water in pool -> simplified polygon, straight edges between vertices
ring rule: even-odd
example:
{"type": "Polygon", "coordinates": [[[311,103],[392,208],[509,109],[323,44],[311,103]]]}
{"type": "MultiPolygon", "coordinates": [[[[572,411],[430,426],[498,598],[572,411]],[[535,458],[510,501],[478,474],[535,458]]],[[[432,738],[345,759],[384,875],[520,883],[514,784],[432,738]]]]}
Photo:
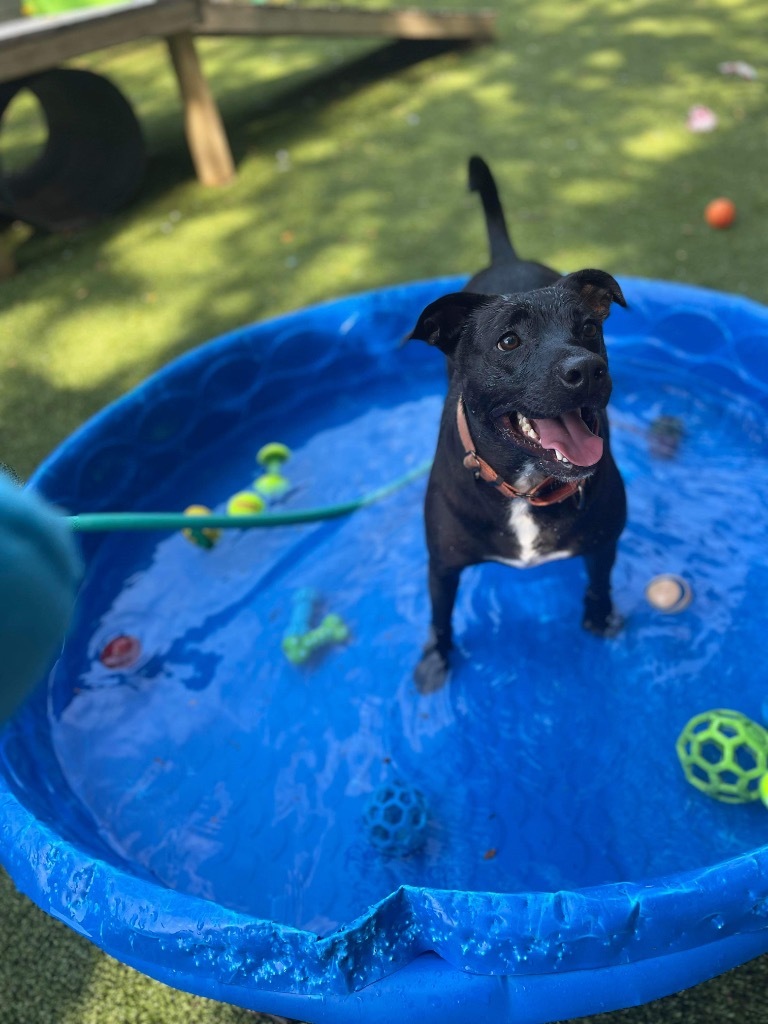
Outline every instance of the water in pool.
{"type": "MultiPolygon", "coordinates": [[[[410,679],[429,623],[422,518],[424,478],[346,519],[300,527],[226,532],[212,552],[195,547],[179,534],[114,535],[100,542],[81,603],[80,619],[52,678],[53,738],[67,781],[117,855],[170,887],[252,914],[326,934],[403,884],[500,892],[577,887],[676,872],[752,848],[766,840],[768,818],[762,805],[726,806],[697,793],[683,779],[673,747],[688,718],[708,708],[733,707],[761,721],[763,695],[754,675],[768,604],[768,562],[762,522],[768,499],[768,434],[756,407],[668,367],[635,363],[627,351],[614,361],[613,446],[628,487],[630,515],[614,576],[615,599],[627,622],[619,638],[601,642],[579,626],[584,576],[578,559],[524,571],[487,564],[463,576],[455,618],[457,648],[450,685],[435,695],[419,696],[410,679]],[[422,790],[428,806],[426,840],[417,853],[388,857],[371,845],[362,818],[377,785],[398,778],[422,790]],[[304,666],[293,666],[280,651],[296,592],[310,586],[347,625],[351,636],[304,666]],[[694,602],[680,615],[664,615],[648,606],[643,589],[652,575],[681,573],[693,586],[694,602]],[[660,416],[675,417],[685,429],[677,452],[666,459],[650,452],[648,432],[660,416]],[[105,645],[123,633],[138,638],[142,651],[130,669],[108,668],[98,658],[105,645]]],[[[254,453],[266,440],[281,440],[294,452],[284,471],[294,485],[281,507],[300,508],[348,500],[393,480],[432,455],[442,401],[443,369],[436,354],[414,374],[407,355],[369,363],[361,359],[352,388],[322,382],[284,403],[276,419],[261,409],[225,446],[210,445],[149,497],[153,508],[179,509],[198,501],[219,509],[257,474],[254,453]]]]}

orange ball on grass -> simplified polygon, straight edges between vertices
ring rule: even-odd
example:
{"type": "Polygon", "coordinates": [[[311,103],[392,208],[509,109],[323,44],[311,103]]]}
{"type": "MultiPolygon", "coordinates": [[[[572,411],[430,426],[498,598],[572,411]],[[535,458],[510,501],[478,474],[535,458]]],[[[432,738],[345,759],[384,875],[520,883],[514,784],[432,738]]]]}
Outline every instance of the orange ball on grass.
{"type": "Polygon", "coordinates": [[[736,207],[732,200],[725,197],[719,197],[709,202],[705,208],[704,215],[706,221],[712,228],[719,229],[729,228],[734,222],[736,217],[736,207]]]}

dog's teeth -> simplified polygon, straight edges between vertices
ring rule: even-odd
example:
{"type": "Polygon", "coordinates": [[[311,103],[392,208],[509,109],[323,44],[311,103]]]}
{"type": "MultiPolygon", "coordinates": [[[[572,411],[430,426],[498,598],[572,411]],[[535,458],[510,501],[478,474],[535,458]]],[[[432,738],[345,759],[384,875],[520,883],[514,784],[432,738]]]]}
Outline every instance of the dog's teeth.
{"type": "Polygon", "coordinates": [[[528,419],[523,415],[517,412],[518,423],[521,431],[524,435],[537,442],[540,440],[539,436],[528,419]]]}

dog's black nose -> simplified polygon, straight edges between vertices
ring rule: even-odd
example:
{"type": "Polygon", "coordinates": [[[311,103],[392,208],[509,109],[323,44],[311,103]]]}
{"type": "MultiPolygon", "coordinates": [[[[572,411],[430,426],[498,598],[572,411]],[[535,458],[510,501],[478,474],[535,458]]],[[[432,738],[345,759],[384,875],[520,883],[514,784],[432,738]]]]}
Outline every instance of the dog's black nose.
{"type": "Polygon", "coordinates": [[[565,387],[576,396],[583,400],[595,395],[606,387],[610,387],[610,382],[607,363],[598,355],[588,353],[568,356],[561,361],[557,369],[558,376],[565,387]]]}

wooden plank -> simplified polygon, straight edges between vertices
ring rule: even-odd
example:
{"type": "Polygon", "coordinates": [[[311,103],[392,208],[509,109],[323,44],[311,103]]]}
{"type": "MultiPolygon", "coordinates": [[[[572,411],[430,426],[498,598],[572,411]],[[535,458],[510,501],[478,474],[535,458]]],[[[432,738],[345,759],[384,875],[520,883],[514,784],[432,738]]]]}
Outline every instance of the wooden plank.
{"type": "Polygon", "coordinates": [[[204,0],[134,0],[108,7],[90,8],[49,16],[19,19],[0,24],[0,83],[56,66],[67,60],[96,50],[149,36],[166,37],[185,31],[208,35],[262,35],[383,36],[402,39],[488,41],[494,37],[494,14],[488,10],[475,13],[429,12],[416,9],[364,9],[345,7],[306,7],[271,4],[260,5],[204,0]]]}
{"type": "Polygon", "coordinates": [[[213,186],[224,185],[235,177],[235,166],[230,147],[218,109],[202,70],[192,34],[184,32],[169,37],[167,41],[184,104],[186,136],[198,178],[203,185],[213,186]]]}
{"type": "Polygon", "coordinates": [[[377,37],[382,36],[400,39],[489,41],[494,38],[495,15],[490,10],[473,13],[451,12],[429,12],[417,9],[365,9],[350,7],[302,7],[298,5],[270,4],[256,5],[218,0],[201,4],[201,17],[194,30],[196,34],[213,35],[305,35],[377,37]]]}
{"type": "Polygon", "coordinates": [[[149,36],[167,36],[190,29],[198,19],[198,6],[195,0],[134,0],[134,2],[99,8],[88,8],[59,15],[21,19],[0,24],[0,81],[7,81],[56,66],[69,59],[96,50],[149,36]]]}

